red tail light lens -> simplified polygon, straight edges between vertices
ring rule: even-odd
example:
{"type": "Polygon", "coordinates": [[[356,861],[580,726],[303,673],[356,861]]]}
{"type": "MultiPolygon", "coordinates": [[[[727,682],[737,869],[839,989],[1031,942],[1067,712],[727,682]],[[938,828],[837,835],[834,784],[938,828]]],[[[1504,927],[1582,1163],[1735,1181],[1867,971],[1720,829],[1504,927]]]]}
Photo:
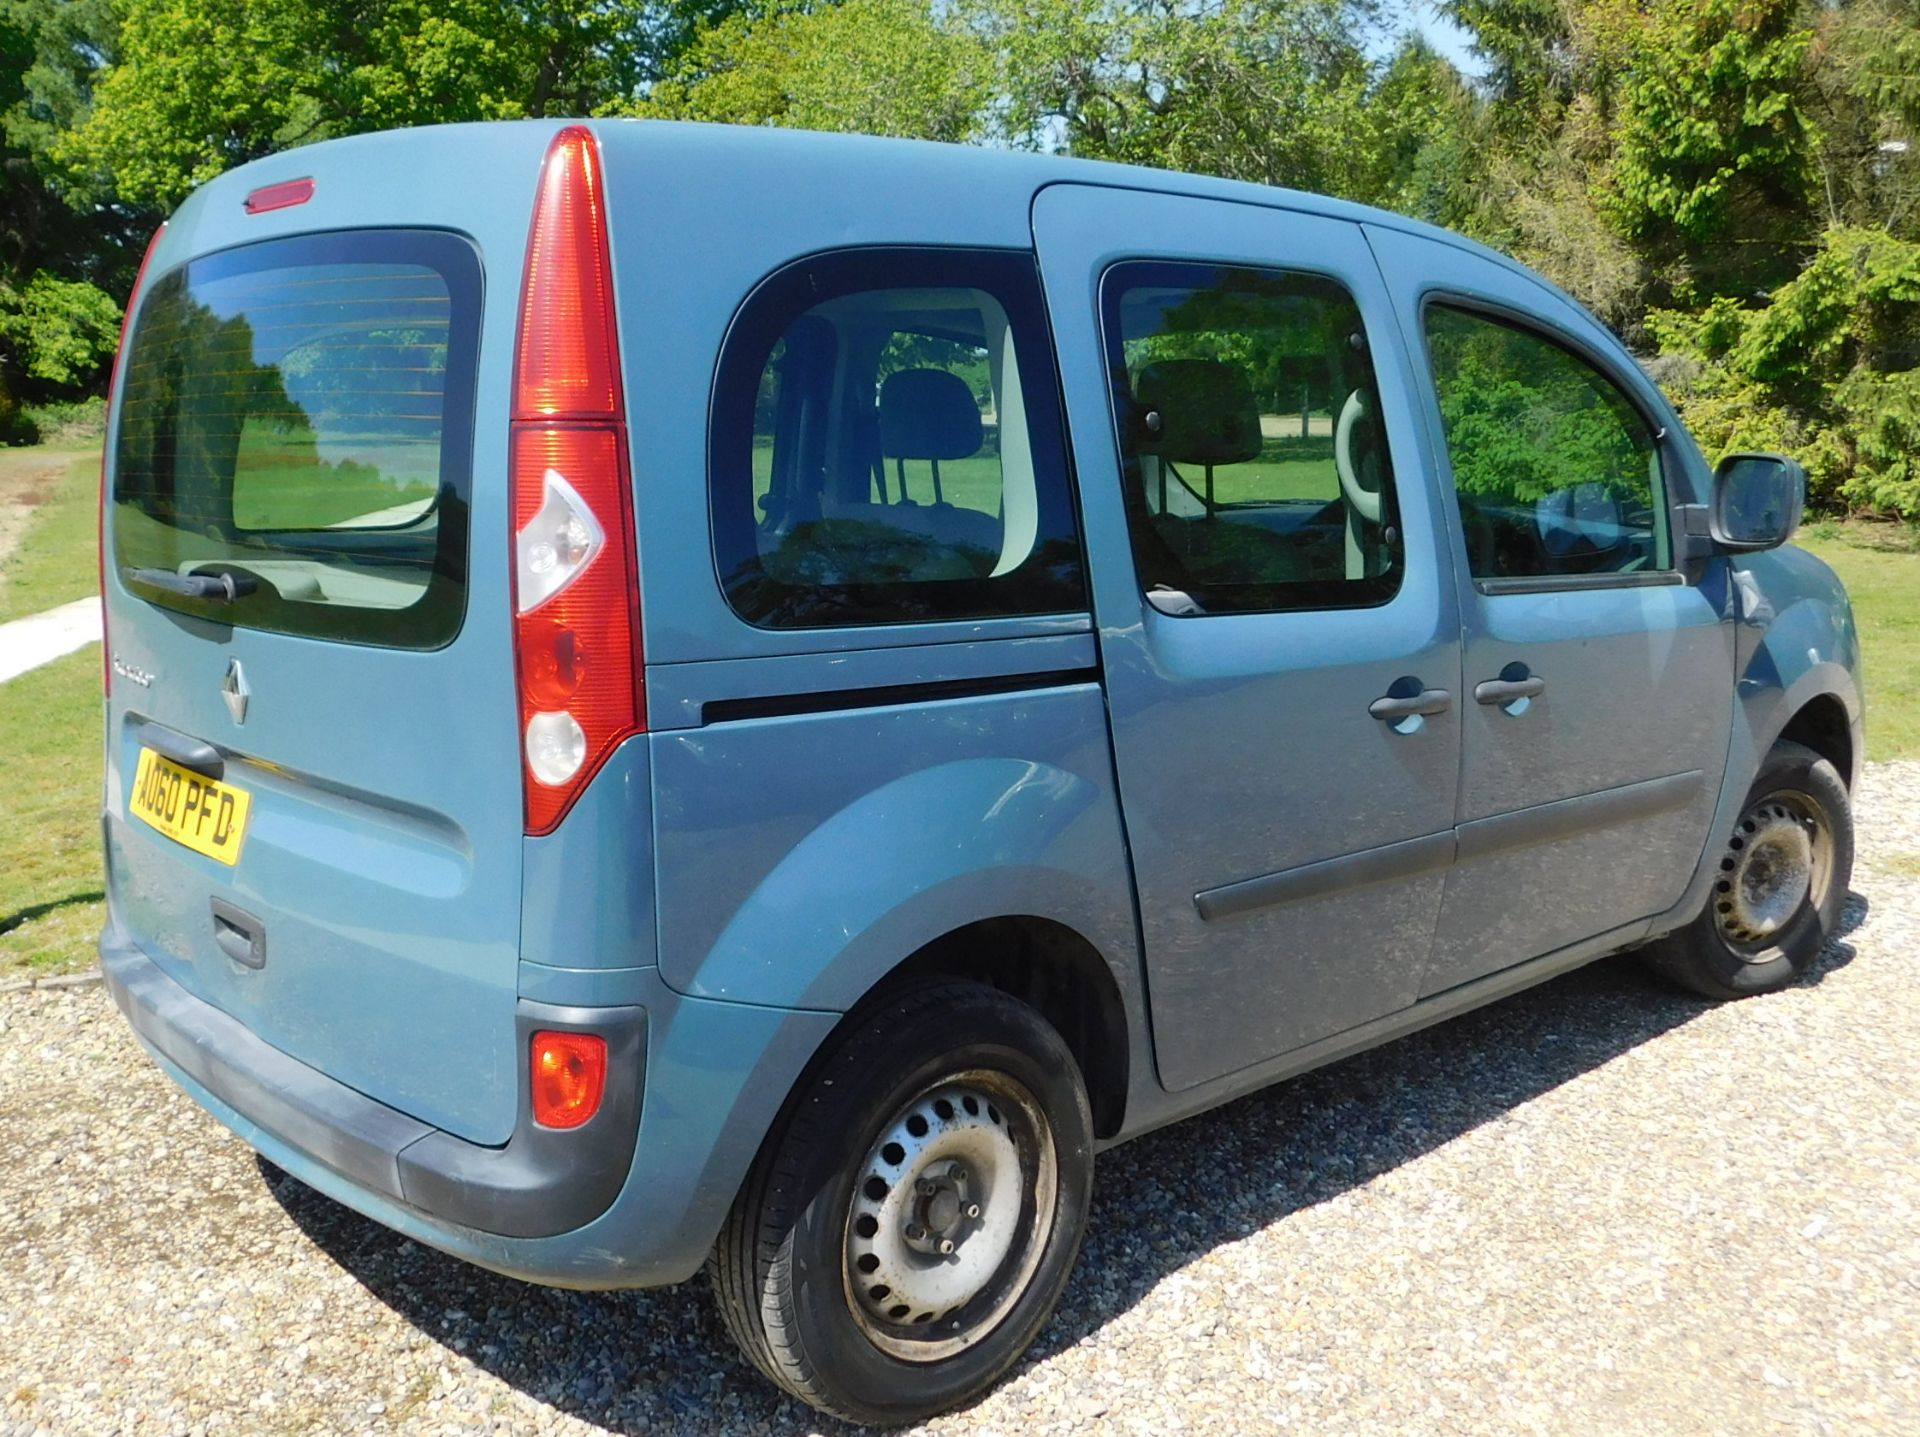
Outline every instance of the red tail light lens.
{"type": "Polygon", "coordinates": [[[513,501],[515,622],[526,829],[531,835],[551,832],[615,746],[644,727],[638,595],[630,484],[602,181],[597,146],[590,131],[575,125],[558,133],[545,160],[530,238],[517,349],[510,464],[513,501]]]}
{"type": "MultiPolygon", "coordinates": [[[[103,694],[111,697],[111,649],[107,633],[107,608],[105,511],[108,499],[109,453],[103,441],[97,519],[97,561],[102,633],[103,694]]],[[[107,395],[107,412],[111,415],[125,354],[127,337],[138,298],[154,253],[167,226],[163,223],[152,236],[144,253],[125,307],[115,356],[109,376],[107,395]]]]}
{"type": "Polygon", "coordinates": [[[532,1113],[536,1122],[546,1128],[567,1129],[583,1126],[598,1111],[605,1091],[607,1068],[606,1040],[596,1035],[561,1031],[544,1031],[533,1034],[530,1057],[530,1086],[532,1113]]]}
{"type": "Polygon", "coordinates": [[[549,149],[540,183],[524,281],[514,417],[619,417],[620,393],[602,176],[596,141],[588,129],[576,126],[560,131],[549,149]]]}

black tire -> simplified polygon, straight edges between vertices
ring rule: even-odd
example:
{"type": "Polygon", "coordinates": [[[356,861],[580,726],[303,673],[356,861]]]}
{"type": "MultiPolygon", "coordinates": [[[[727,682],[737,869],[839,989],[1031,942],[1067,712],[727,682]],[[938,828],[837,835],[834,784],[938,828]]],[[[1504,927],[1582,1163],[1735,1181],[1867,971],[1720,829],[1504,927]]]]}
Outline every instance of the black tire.
{"type": "Polygon", "coordinates": [[[894,994],[845,1024],[771,1132],[718,1240],[708,1268],[723,1320],[748,1360],[787,1392],[828,1413],[860,1423],[895,1426],[947,1410],[983,1393],[1019,1359],[1051,1316],[1070,1275],[1084,1230],[1092,1177],[1092,1118],[1078,1067],[1058,1033],[1031,1008],[983,984],[941,980],[894,994]],[[958,1236],[961,1253],[943,1258],[929,1251],[909,1282],[937,1281],[962,1267],[967,1238],[977,1238],[972,1265],[993,1264],[987,1288],[964,1305],[937,1313],[906,1312],[896,1327],[853,1289],[904,1297],[855,1277],[855,1264],[873,1260],[872,1187],[876,1178],[890,1187],[885,1202],[932,1225],[935,1200],[965,1208],[936,1234],[909,1221],[887,1229],[890,1254],[920,1263],[922,1254],[906,1250],[906,1234],[958,1236]],[[916,1123],[924,1145],[890,1168],[878,1156],[903,1123],[916,1123]],[[988,1145],[985,1162],[952,1157],[961,1141],[988,1145]],[[1052,1149],[1050,1202],[1042,1200],[1045,1148],[1052,1149]],[[966,1204],[968,1180],[980,1183],[979,1203],[966,1204]],[[928,1133],[935,1106],[946,1116],[928,1133]]]}
{"type": "Polygon", "coordinates": [[[1719,873],[1704,910],[1692,923],[1647,946],[1641,954],[1651,968],[1674,983],[1706,997],[1725,1000],[1779,991],[1804,974],[1836,931],[1852,873],[1854,838],[1850,801],[1844,781],[1829,762],[1801,744],[1778,742],[1762,763],[1733,832],[1711,850],[1705,861],[1719,873]],[[1794,829],[1806,834],[1809,877],[1797,904],[1774,915],[1749,903],[1755,893],[1788,904],[1799,885],[1793,881],[1767,883],[1783,869],[1790,873],[1798,856],[1768,868],[1761,859],[1798,844],[1794,829]]]}

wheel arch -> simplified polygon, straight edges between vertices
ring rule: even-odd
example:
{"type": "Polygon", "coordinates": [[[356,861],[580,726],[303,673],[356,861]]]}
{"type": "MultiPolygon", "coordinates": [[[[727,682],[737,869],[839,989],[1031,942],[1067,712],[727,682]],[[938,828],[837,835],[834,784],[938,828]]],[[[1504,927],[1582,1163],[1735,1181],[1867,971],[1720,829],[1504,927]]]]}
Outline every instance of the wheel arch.
{"type": "Polygon", "coordinates": [[[1852,724],[1845,705],[1838,696],[1830,692],[1821,692],[1813,695],[1788,719],[1774,740],[1796,742],[1812,750],[1833,765],[1849,789],[1854,786],[1856,775],[1856,757],[1852,724]]]}
{"type": "Polygon", "coordinates": [[[1096,1139],[1116,1136],[1124,1120],[1131,1069],[1132,1045],[1127,1006],[1110,965],[1091,941],[1061,921],[1030,915],[1010,915],[968,923],[926,944],[883,977],[847,1017],[851,1022],[860,1011],[907,986],[940,979],[964,979],[990,986],[1033,1007],[1058,1031],[1078,1063],[1092,1111],[1096,1139]]]}

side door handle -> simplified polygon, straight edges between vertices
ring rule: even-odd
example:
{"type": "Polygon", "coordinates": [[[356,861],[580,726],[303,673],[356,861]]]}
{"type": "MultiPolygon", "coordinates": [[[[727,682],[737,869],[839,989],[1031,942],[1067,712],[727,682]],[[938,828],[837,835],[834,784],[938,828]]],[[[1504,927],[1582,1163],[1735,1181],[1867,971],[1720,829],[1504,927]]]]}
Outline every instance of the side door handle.
{"type": "Polygon", "coordinates": [[[1499,705],[1513,702],[1518,699],[1532,699],[1543,693],[1545,688],[1545,680],[1536,674],[1522,678],[1514,679],[1490,679],[1477,684],[1473,691],[1476,701],[1484,705],[1499,705]]]}
{"type": "Polygon", "coordinates": [[[1399,697],[1389,695],[1378,698],[1369,705],[1368,712],[1374,718],[1389,722],[1415,716],[1431,716],[1445,712],[1451,707],[1452,697],[1448,690],[1428,688],[1411,695],[1399,697]]]}

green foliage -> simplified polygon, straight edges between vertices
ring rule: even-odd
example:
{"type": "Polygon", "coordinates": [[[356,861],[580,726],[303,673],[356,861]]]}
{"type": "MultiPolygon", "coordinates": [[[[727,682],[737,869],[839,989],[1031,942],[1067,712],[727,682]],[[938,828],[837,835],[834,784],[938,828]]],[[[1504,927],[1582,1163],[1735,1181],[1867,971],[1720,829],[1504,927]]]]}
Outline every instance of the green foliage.
{"type": "Polygon", "coordinates": [[[24,369],[28,376],[70,386],[91,377],[112,355],[117,342],[121,308],[118,302],[90,283],[62,279],[52,273],[36,273],[19,292],[0,281],[0,339],[12,343],[25,357],[24,369]]]}
{"type": "Polygon", "coordinates": [[[1803,66],[1813,39],[1797,0],[1671,0],[1655,8],[1636,38],[1623,91],[1609,198],[1622,229],[1632,239],[1660,241],[1692,256],[1737,225],[1795,213],[1811,187],[1813,131],[1801,101],[1803,66]]]}
{"type": "Polygon", "coordinates": [[[646,116],[961,141],[980,137],[992,92],[993,60],[982,40],[962,25],[941,22],[922,0],[847,0],[819,9],[789,0],[762,14],[737,13],[699,32],[675,71],[638,101],[617,105],[615,110],[646,116]]]}
{"type": "Polygon", "coordinates": [[[1913,457],[1920,442],[1920,242],[1899,239],[1881,230],[1833,229],[1801,272],[1756,308],[1723,297],[1693,314],[1657,310],[1648,325],[1665,352],[1682,361],[1668,377],[1690,428],[1712,458],[1737,449],[1770,449],[1794,454],[1806,465],[1815,499],[1885,512],[1920,514],[1920,466],[1913,457]]]}
{"type": "Polygon", "coordinates": [[[104,396],[94,395],[78,400],[58,400],[22,408],[19,418],[23,437],[29,442],[39,444],[98,444],[105,434],[106,406],[104,396]]]}
{"type": "Polygon", "coordinates": [[[590,112],[633,92],[673,63],[698,19],[725,13],[720,5],[694,6],[683,0],[632,6],[578,0],[126,0],[118,61],[101,73],[89,116],[54,147],[57,159],[131,201],[170,207],[195,186],[233,165],[294,144],[402,125],[590,112]]]}

